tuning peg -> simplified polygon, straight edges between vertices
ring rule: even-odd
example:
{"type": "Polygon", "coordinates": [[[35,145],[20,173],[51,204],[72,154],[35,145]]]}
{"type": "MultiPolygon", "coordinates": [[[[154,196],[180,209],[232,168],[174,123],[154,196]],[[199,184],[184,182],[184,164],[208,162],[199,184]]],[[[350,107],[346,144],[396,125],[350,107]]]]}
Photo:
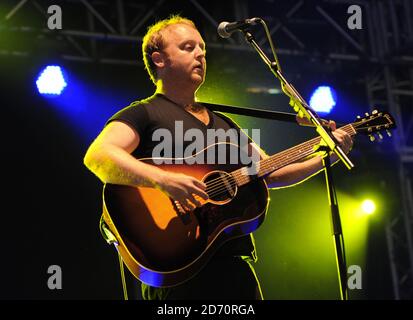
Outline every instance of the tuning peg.
{"type": "Polygon", "coordinates": [[[370,141],[373,141],[371,142],[375,141],[375,138],[373,134],[371,134],[370,136],[369,134],[370,141]]]}
{"type": "Polygon", "coordinates": [[[387,135],[390,137],[392,136],[391,132],[388,130],[386,130],[387,135]]]}
{"type": "Polygon", "coordinates": [[[379,132],[377,134],[380,140],[384,139],[383,138],[382,134],[379,132]]]}
{"type": "Polygon", "coordinates": [[[378,111],[377,110],[373,110],[372,113],[372,115],[374,115],[378,114],[378,111]]]}
{"type": "Polygon", "coordinates": [[[362,119],[361,118],[358,114],[356,118],[358,119],[362,119]]]}
{"type": "Polygon", "coordinates": [[[366,112],[365,115],[366,116],[368,117],[369,115],[370,114],[366,112]]]}

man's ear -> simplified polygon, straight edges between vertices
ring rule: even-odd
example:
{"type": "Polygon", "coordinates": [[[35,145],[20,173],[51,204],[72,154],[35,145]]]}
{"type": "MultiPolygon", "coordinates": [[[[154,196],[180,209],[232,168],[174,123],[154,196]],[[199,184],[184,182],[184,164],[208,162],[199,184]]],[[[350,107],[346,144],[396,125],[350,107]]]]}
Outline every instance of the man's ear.
{"type": "Polygon", "coordinates": [[[151,56],[153,63],[159,68],[163,68],[165,65],[165,60],[162,53],[158,52],[153,52],[151,56]]]}

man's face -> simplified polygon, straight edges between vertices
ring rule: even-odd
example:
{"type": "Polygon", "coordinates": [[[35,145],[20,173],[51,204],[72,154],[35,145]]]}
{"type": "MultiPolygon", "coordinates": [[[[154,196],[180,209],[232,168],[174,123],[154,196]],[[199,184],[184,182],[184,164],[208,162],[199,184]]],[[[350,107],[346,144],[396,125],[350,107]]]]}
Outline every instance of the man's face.
{"type": "Polygon", "coordinates": [[[189,82],[199,87],[204,82],[206,71],[205,44],[199,32],[194,28],[185,24],[176,24],[170,26],[165,29],[163,34],[165,43],[165,47],[162,51],[166,61],[165,66],[165,73],[168,74],[169,78],[176,81],[189,82]]]}

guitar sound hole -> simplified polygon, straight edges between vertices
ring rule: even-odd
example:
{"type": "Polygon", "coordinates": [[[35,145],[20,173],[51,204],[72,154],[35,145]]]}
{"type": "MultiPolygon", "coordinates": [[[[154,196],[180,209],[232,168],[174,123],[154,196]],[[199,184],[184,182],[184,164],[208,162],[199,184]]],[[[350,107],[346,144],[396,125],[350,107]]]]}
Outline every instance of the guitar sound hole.
{"type": "Polygon", "coordinates": [[[237,190],[237,186],[234,179],[231,175],[226,172],[222,171],[214,171],[205,176],[204,182],[207,186],[206,191],[208,195],[210,200],[220,202],[224,201],[228,201],[235,197],[237,190]]]}

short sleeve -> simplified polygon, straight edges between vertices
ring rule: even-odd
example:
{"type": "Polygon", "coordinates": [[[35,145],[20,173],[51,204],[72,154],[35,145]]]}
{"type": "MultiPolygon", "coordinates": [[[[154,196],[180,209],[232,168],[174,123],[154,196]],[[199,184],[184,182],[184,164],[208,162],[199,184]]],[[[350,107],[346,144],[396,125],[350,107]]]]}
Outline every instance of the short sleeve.
{"type": "Polygon", "coordinates": [[[147,110],[143,104],[136,103],[132,103],[132,104],[116,113],[106,122],[105,126],[109,124],[110,122],[115,121],[119,121],[123,122],[127,124],[137,131],[140,136],[143,136],[149,122],[149,118],[147,110]]]}

